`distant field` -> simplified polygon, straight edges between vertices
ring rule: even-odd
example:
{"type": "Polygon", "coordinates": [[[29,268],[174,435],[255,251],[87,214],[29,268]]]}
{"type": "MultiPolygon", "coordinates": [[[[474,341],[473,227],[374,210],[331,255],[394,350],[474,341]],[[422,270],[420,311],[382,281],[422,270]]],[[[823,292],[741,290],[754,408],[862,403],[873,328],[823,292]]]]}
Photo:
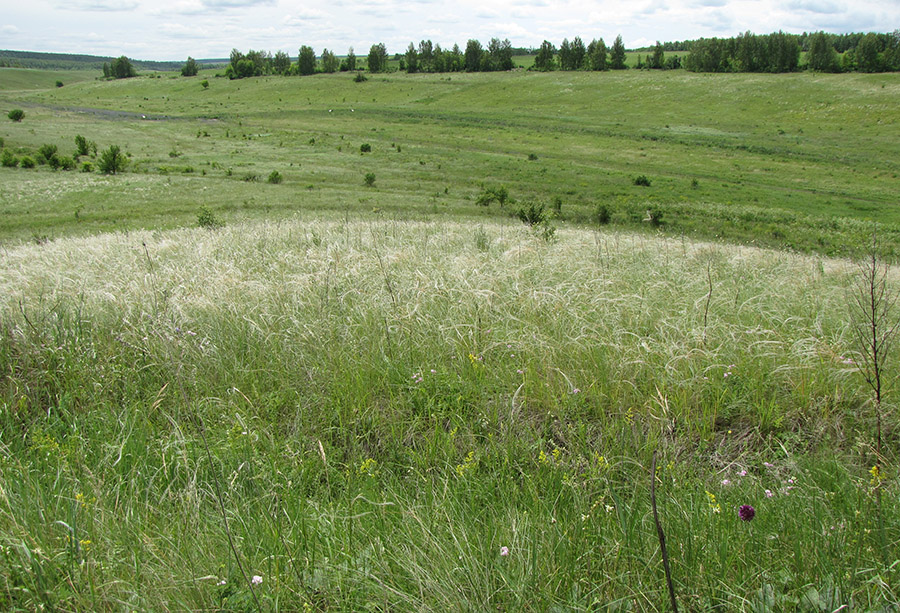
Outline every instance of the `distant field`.
{"type": "Polygon", "coordinates": [[[642,227],[652,208],[662,231],[841,254],[879,221],[887,244],[896,250],[900,216],[896,196],[900,166],[896,154],[900,76],[878,75],[709,75],[683,72],[535,73],[424,75],[375,75],[358,84],[347,73],[299,78],[264,77],[233,82],[206,74],[210,88],[201,88],[200,80],[164,75],[113,82],[87,80],[56,89],[51,76],[6,69],[3,81],[19,83],[19,90],[0,93],[0,111],[20,106],[28,113],[24,123],[0,122],[0,136],[16,155],[32,154],[45,142],[71,153],[78,133],[104,147],[120,143],[132,157],[128,174],[112,180],[94,175],[3,169],[0,236],[15,240],[121,228],[190,226],[202,204],[229,220],[276,217],[299,210],[383,209],[397,215],[459,215],[507,213],[474,205],[482,187],[506,186],[513,200],[560,203],[561,220],[591,223],[599,206],[607,208],[615,225],[642,227]],[[274,170],[284,177],[282,185],[260,185],[274,170]],[[377,176],[373,188],[362,185],[366,172],[377,176]],[[632,184],[639,175],[647,176],[649,188],[632,184]],[[359,147],[367,142],[373,152],[361,155],[359,147]]]}

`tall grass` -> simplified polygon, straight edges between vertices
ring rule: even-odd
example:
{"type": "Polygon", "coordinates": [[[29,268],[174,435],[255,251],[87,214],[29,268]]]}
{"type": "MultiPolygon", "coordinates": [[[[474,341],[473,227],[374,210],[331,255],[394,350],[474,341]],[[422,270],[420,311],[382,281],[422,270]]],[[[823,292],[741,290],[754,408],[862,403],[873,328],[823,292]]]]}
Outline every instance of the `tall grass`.
{"type": "MultiPolygon", "coordinates": [[[[520,224],[471,224],[387,221],[376,217],[368,221],[292,221],[165,232],[135,232],[17,247],[0,254],[0,365],[4,374],[0,400],[0,603],[6,609],[253,609],[252,595],[228,543],[215,492],[221,486],[231,537],[265,610],[666,610],[668,598],[649,501],[651,456],[658,449],[657,495],[678,597],[685,609],[779,610],[896,607],[898,522],[894,450],[883,467],[883,526],[873,522],[874,495],[866,460],[872,444],[871,419],[853,351],[847,300],[856,268],[844,261],[619,233],[561,229],[550,243],[520,224]],[[756,507],[756,519],[742,523],[736,513],[742,503],[756,507]]],[[[885,440],[896,443],[896,415],[885,423],[885,440]]]]}

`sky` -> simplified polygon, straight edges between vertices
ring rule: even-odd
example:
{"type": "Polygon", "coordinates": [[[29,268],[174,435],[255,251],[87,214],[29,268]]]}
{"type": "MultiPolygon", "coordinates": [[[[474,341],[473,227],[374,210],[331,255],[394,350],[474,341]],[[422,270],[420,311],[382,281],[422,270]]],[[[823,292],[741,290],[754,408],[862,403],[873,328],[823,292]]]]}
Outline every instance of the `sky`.
{"type": "Polygon", "coordinates": [[[579,36],[586,42],[601,37],[609,44],[620,34],[629,49],[654,43],[714,36],[729,37],[745,31],[763,34],[781,30],[791,33],[823,30],[829,32],[886,32],[900,28],[900,0],[632,0],[628,2],[601,0],[593,2],[558,0],[457,0],[450,2],[435,0],[334,0],[316,3],[280,0],[3,0],[4,7],[0,14],[0,49],[131,57],[140,60],[178,60],[228,57],[232,48],[288,52],[293,58],[301,45],[310,45],[319,55],[324,47],[341,56],[352,46],[357,55],[366,55],[371,44],[383,42],[390,53],[404,52],[409,43],[429,39],[445,48],[457,43],[463,48],[472,37],[485,44],[492,38],[508,39],[517,47],[538,46],[546,39],[558,46],[563,39],[579,36]]]}

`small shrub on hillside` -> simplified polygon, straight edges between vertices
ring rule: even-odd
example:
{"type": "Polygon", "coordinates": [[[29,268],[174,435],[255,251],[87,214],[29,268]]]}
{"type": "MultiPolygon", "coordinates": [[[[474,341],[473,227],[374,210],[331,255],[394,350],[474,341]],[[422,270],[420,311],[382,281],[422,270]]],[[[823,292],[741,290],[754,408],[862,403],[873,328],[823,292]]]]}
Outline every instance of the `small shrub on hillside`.
{"type": "Polygon", "coordinates": [[[365,143],[360,146],[360,152],[363,153],[367,153],[372,151],[371,146],[369,143],[365,143]]]}
{"type": "Polygon", "coordinates": [[[20,161],[20,166],[23,168],[30,169],[35,167],[36,163],[31,157],[27,156],[23,156],[20,161]]]}
{"type": "Polygon", "coordinates": [[[50,157],[46,159],[46,163],[49,165],[52,170],[58,170],[61,166],[61,159],[57,153],[53,153],[50,157]]]}
{"type": "Polygon", "coordinates": [[[517,210],[516,215],[522,222],[532,226],[542,223],[546,220],[545,208],[543,204],[537,204],[533,202],[525,206],[521,207],[517,210]]]}
{"type": "Polygon", "coordinates": [[[90,152],[89,143],[84,137],[80,135],[75,135],[76,157],[84,156],[88,156],[90,152]]]}
{"type": "Polygon", "coordinates": [[[7,168],[14,168],[18,166],[19,162],[18,158],[14,155],[8,150],[4,149],[0,157],[0,165],[7,168]]]}
{"type": "Polygon", "coordinates": [[[15,122],[21,122],[24,118],[25,114],[23,110],[19,109],[14,109],[8,112],[8,118],[15,122]]]}
{"type": "Polygon", "coordinates": [[[357,72],[356,76],[354,78],[354,82],[359,83],[364,82],[368,80],[366,76],[361,72],[357,72]]]}
{"type": "Polygon", "coordinates": [[[266,181],[271,184],[278,184],[282,183],[283,179],[282,175],[277,170],[273,170],[269,175],[266,181]]]}
{"type": "Polygon", "coordinates": [[[650,222],[652,226],[657,227],[661,226],[663,223],[663,211],[656,207],[648,209],[647,214],[646,220],[650,222]]]}
{"type": "Polygon", "coordinates": [[[204,80],[200,83],[203,89],[208,89],[209,85],[209,81],[208,80],[204,80]]]}
{"type": "Polygon", "coordinates": [[[127,163],[127,158],[121,151],[120,147],[116,145],[111,145],[108,149],[103,151],[98,162],[98,167],[101,172],[105,174],[116,174],[123,171],[127,163]]]}
{"type": "Polygon", "coordinates": [[[53,144],[43,144],[38,150],[39,161],[42,163],[49,163],[52,157],[56,156],[59,148],[53,144]]]}
{"type": "Polygon", "coordinates": [[[374,186],[376,179],[376,177],[374,173],[369,172],[368,174],[367,172],[364,178],[364,182],[366,186],[370,187],[374,186]]]}
{"type": "Polygon", "coordinates": [[[554,212],[557,216],[561,215],[562,203],[562,199],[558,196],[554,198],[552,207],[554,212]]]}
{"type": "Polygon", "coordinates": [[[65,171],[73,170],[76,166],[75,160],[69,156],[64,156],[59,158],[60,168],[65,171]]]}
{"type": "Polygon", "coordinates": [[[504,186],[493,188],[487,188],[483,187],[476,199],[476,203],[480,206],[488,206],[493,202],[498,202],[502,208],[510,201],[508,189],[504,186]]]}
{"type": "Polygon", "coordinates": [[[90,162],[84,162],[82,165],[81,171],[85,173],[89,173],[93,172],[94,168],[93,164],[90,162]]]}
{"type": "Polygon", "coordinates": [[[198,224],[200,227],[212,230],[222,227],[224,225],[207,206],[202,206],[198,215],[198,224]]]}
{"type": "Polygon", "coordinates": [[[55,83],[56,87],[59,88],[63,87],[63,82],[59,80],[58,79],[55,83]]]}
{"type": "Polygon", "coordinates": [[[640,186],[649,187],[651,184],[651,180],[645,175],[641,175],[634,177],[633,182],[634,186],[640,186]]]}
{"type": "Polygon", "coordinates": [[[242,179],[243,181],[248,182],[254,183],[259,181],[259,175],[254,173],[247,173],[242,179]]]}
{"type": "Polygon", "coordinates": [[[534,153],[529,153],[528,158],[529,161],[536,161],[538,158],[538,156],[534,153]]]}
{"type": "Polygon", "coordinates": [[[611,211],[608,205],[604,204],[599,204],[596,209],[596,218],[598,225],[608,225],[611,221],[611,211]]]}

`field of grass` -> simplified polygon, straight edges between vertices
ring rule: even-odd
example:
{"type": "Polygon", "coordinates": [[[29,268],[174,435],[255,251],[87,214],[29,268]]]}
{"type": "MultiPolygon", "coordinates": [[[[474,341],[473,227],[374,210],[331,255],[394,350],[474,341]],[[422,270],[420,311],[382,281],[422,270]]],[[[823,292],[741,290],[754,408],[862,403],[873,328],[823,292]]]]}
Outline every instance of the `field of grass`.
{"type": "MultiPolygon", "coordinates": [[[[0,610],[445,611],[666,611],[670,603],[650,495],[653,482],[679,607],[693,611],[888,611],[900,608],[900,431],[895,398],[898,349],[888,347],[883,405],[876,411],[857,335],[860,267],[839,257],[861,244],[877,220],[880,246],[889,257],[900,249],[895,194],[898,75],[695,75],[687,73],[380,75],[358,84],[347,75],[229,81],[155,77],[32,88],[0,74],[0,110],[25,109],[25,121],[0,123],[5,148],[21,158],[50,142],[70,156],[76,134],[130,154],[126,174],[0,167],[0,610]],[[559,201],[548,222],[530,228],[513,216],[522,203],[559,201]],[[485,189],[503,186],[517,202],[477,204],[485,189]],[[737,514],[744,504],[756,509],[751,522],[737,514]]],[[[897,288],[898,270],[887,270],[888,288],[897,288]]]]}
{"type": "Polygon", "coordinates": [[[20,106],[28,113],[23,123],[0,123],[0,138],[20,157],[49,142],[70,153],[77,133],[104,147],[121,144],[132,157],[128,176],[112,178],[2,168],[0,238],[15,241],[110,230],[193,225],[199,206],[207,206],[227,221],[287,216],[299,210],[397,210],[398,214],[443,217],[508,214],[497,207],[479,211],[475,201],[482,187],[506,186],[517,201],[560,202],[562,220],[592,223],[599,205],[607,208],[615,225],[644,228],[648,209],[658,210],[659,229],[673,236],[690,235],[833,254],[846,253],[869,232],[873,220],[881,224],[885,248],[897,252],[900,219],[896,199],[898,165],[896,149],[900,78],[896,75],[711,75],[671,72],[628,71],[624,73],[377,75],[360,84],[345,74],[297,78],[265,77],[239,81],[211,78],[208,90],[196,79],[162,76],[114,82],[87,81],[62,88],[0,90],[0,112],[20,106]],[[278,186],[241,185],[264,180],[275,170],[285,178],[278,186]],[[377,176],[371,189],[362,184],[367,172],[377,176]],[[633,184],[641,174],[651,180],[649,188],[633,184]],[[373,152],[361,156],[360,146],[369,143],[373,152]]]}

